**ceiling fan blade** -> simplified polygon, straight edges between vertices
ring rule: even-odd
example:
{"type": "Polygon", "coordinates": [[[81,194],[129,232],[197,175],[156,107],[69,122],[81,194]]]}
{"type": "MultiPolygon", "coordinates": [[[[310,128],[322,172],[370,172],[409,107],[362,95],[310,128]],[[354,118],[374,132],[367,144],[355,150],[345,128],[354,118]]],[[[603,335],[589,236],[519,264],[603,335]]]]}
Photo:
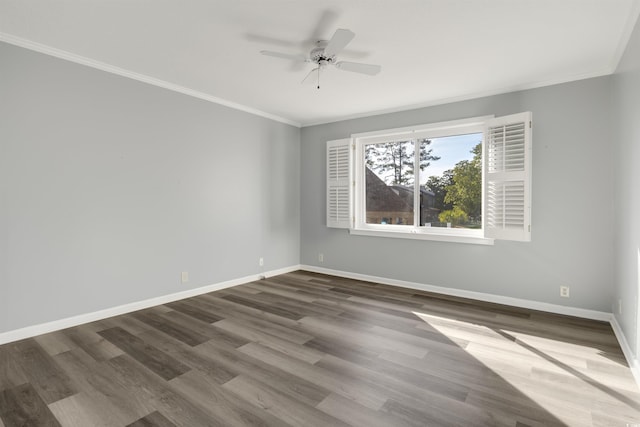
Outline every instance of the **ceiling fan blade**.
{"type": "Polygon", "coordinates": [[[315,44],[319,40],[323,39],[330,30],[330,29],[335,28],[335,23],[338,18],[338,14],[334,10],[327,9],[323,11],[321,16],[312,33],[310,38],[311,44],[315,44]]]}
{"type": "Polygon", "coordinates": [[[316,67],[309,72],[301,82],[303,84],[310,84],[315,83],[315,79],[314,76],[317,75],[318,69],[320,67],[316,67]]]}
{"type": "Polygon", "coordinates": [[[290,54],[271,51],[264,50],[259,52],[262,54],[268,56],[276,57],[285,59],[294,60],[300,62],[309,62],[309,60],[305,55],[301,54],[290,54]]]}
{"type": "Polygon", "coordinates": [[[359,73],[369,75],[377,75],[381,70],[381,65],[376,65],[359,63],[343,61],[335,63],[335,67],[341,70],[359,73]]]}
{"type": "Polygon", "coordinates": [[[342,51],[351,40],[355,37],[355,33],[347,29],[338,29],[328,43],[324,50],[325,56],[330,57],[336,55],[342,51]]]}

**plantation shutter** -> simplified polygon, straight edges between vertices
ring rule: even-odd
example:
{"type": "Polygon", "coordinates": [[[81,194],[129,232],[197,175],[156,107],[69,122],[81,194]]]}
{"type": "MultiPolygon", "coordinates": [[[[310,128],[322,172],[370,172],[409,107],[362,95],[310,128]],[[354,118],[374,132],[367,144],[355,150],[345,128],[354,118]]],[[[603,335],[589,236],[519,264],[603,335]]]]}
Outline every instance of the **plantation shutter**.
{"type": "Polygon", "coordinates": [[[484,211],[483,219],[484,223],[485,237],[506,240],[531,241],[531,150],[532,116],[531,111],[492,119],[488,123],[485,136],[484,151],[484,211]]]}
{"type": "Polygon", "coordinates": [[[351,139],[340,139],[342,140],[327,141],[327,226],[337,228],[350,228],[352,214],[351,203],[350,168],[351,156],[351,139]]]}

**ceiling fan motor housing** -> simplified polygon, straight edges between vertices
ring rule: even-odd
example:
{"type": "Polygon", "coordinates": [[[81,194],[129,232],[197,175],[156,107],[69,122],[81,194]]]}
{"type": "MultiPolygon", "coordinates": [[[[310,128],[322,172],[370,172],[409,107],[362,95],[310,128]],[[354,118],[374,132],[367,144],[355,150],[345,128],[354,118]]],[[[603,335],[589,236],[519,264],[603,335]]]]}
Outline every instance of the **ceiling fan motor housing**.
{"type": "Polygon", "coordinates": [[[309,55],[311,61],[317,64],[322,66],[334,63],[335,59],[336,59],[335,55],[331,56],[325,56],[325,48],[329,42],[325,40],[321,40],[316,43],[316,48],[312,49],[309,55]]]}

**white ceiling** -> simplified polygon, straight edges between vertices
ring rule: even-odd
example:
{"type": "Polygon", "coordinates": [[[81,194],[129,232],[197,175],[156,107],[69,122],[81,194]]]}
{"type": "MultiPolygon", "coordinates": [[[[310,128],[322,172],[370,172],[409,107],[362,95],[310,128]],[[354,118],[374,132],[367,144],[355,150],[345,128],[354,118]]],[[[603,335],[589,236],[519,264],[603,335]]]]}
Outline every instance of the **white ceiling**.
{"type": "Polygon", "coordinates": [[[0,40],[34,49],[298,125],[306,125],[534,87],[613,73],[640,11],[640,0],[205,0],[0,0],[0,40]],[[331,68],[322,74],[322,89],[300,83],[313,64],[294,65],[289,61],[258,54],[261,49],[307,54],[317,39],[329,39],[337,28],[348,28],[357,35],[340,56],[340,60],[382,64],[382,72],[373,78],[331,68]]]}

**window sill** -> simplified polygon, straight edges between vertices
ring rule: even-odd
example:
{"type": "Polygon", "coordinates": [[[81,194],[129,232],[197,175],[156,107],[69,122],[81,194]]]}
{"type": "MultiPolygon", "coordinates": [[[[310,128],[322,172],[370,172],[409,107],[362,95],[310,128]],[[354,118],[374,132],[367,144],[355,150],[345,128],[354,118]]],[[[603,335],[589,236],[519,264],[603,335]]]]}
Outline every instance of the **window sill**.
{"type": "Polygon", "coordinates": [[[461,243],[485,245],[494,245],[494,238],[486,238],[479,235],[465,234],[452,234],[432,232],[414,232],[382,230],[358,229],[349,229],[349,233],[354,235],[380,237],[436,241],[456,243],[461,243]]]}

